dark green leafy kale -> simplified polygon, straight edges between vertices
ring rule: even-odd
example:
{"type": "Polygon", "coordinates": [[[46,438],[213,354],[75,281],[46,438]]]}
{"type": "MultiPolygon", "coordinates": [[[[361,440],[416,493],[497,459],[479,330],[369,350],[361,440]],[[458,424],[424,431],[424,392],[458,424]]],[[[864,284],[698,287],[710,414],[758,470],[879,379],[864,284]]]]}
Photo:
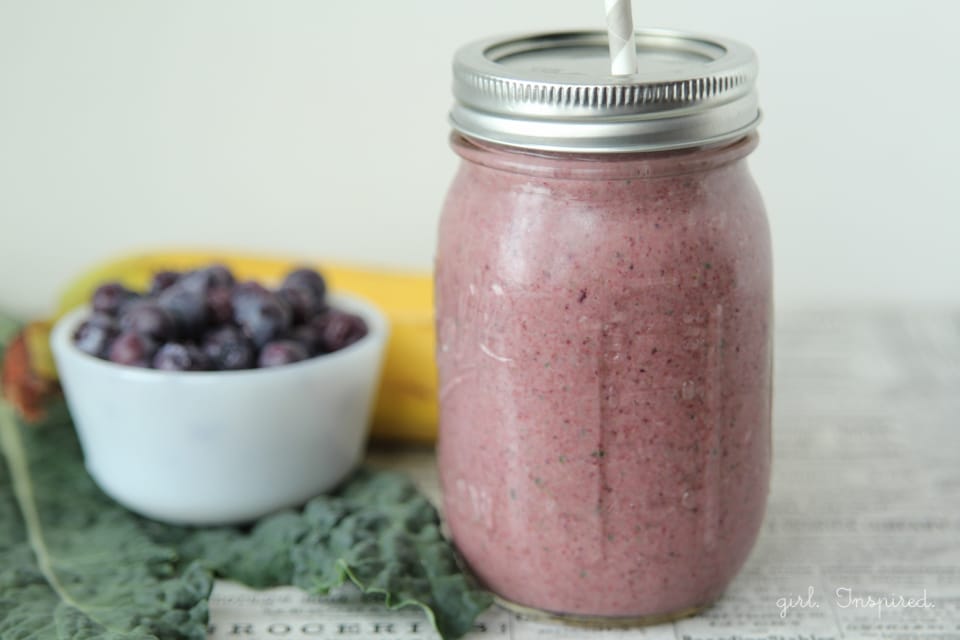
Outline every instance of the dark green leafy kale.
{"type": "Polygon", "coordinates": [[[292,584],[312,593],[325,594],[349,580],[367,594],[381,594],[388,607],[420,606],[444,638],[460,637],[472,628],[475,618],[492,603],[488,592],[476,588],[458,567],[452,549],[440,533],[437,512],[408,479],[400,474],[360,469],[335,494],[314,498],[300,512],[284,511],[261,520],[248,532],[236,528],[188,529],[148,523],[152,538],[177,547],[184,561],[199,561],[218,576],[259,588],[292,584]]]}
{"type": "MultiPolygon", "coordinates": [[[[63,407],[51,407],[48,422],[36,428],[20,426],[11,408],[0,400],[0,608],[0,638],[7,640],[45,638],[77,640],[100,637],[111,640],[206,637],[207,599],[212,586],[212,575],[198,564],[178,565],[175,549],[154,543],[141,529],[140,520],[104,496],[84,471],[75,437],[63,407]]],[[[9,320],[0,323],[0,340],[8,337],[9,320]]]]}
{"type": "MultiPolygon", "coordinates": [[[[214,575],[259,588],[292,584],[321,595],[349,580],[367,594],[380,594],[389,608],[416,606],[422,608],[444,638],[457,638],[471,629],[476,616],[491,604],[490,594],[475,587],[457,566],[454,552],[441,535],[436,511],[407,478],[398,474],[360,469],[335,493],[313,499],[302,511],[285,511],[260,520],[251,529],[174,527],[138,518],[104,496],[86,474],[74,432],[64,411],[51,409],[46,425],[26,428],[18,424],[11,409],[0,400],[0,622],[0,639],[32,638],[87,639],[205,638],[208,597],[214,575]]],[[[13,326],[0,315],[0,355],[13,326]]]]}

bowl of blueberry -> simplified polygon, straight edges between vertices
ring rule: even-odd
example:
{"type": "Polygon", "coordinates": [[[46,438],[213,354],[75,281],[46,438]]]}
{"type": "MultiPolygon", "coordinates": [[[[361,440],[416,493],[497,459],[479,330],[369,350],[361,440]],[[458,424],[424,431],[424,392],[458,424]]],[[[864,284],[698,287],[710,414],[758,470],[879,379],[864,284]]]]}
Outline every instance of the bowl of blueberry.
{"type": "Polygon", "coordinates": [[[107,494],[134,511],[162,521],[199,525],[247,522],[281,508],[296,506],[338,484],[361,460],[379,381],[388,332],[387,320],[375,306],[357,297],[327,291],[323,275],[309,268],[295,269],[274,287],[253,281],[240,281],[222,264],[181,273],[166,271],[155,274],[147,291],[134,291],[112,281],[97,288],[89,305],[65,315],[54,328],[50,342],[90,475],[107,494]]]}

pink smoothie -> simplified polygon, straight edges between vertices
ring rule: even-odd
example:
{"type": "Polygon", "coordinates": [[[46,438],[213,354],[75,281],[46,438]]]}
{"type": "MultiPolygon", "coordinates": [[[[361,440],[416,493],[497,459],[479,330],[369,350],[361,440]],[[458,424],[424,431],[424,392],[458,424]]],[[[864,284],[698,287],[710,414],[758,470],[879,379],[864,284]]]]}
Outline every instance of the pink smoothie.
{"type": "Polygon", "coordinates": [[[446,518],[458,549],[481,581],[506,600],[555,613],[629,617],[673,613],[715,601],[743,564],[760,528],[768,487],[770,459],[771,331],[771,274],[769,233],[761,200],[744,161],[757,142],[752,136],[719,148],[629,155],[582,156],[517,152],[453,136],[454,148],[464,160],[449,193],[441,221],[437,268],[437,317],[441,418],[439,453],[446,518]]]}

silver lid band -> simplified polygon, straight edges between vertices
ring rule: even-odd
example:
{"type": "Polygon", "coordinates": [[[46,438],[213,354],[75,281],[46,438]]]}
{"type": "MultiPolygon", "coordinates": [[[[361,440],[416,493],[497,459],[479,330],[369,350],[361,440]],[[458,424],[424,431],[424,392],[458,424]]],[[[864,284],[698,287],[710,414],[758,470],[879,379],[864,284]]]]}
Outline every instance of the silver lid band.
{"type": "Polygon", "coordinates": [[[637,31],[638,73],[631,76],[613,76],[608,73],[606,32],[572,32],[489,39],[468,44],[457,52],[454,61],[454,105],[449,118],[453,128],[468,136],[500,144],[533,149],[595,153],[663,150],[711,144],[740,137],[757,127],[760,115],[755,85],[757,66],[753,50],[735,41],[662,30],[637,31]]]}

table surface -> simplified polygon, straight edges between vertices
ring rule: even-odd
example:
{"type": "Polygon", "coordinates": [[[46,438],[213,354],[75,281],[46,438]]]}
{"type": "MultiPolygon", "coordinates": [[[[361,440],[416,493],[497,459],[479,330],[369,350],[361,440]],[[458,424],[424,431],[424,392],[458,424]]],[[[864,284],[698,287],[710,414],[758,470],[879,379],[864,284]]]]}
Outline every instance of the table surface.
{"type": "MultiPolygon", "coordinates": [[[[716,606],[693,618],[643,629],[593,631],[526,620],[495,607],[483,615],[472,638],[495,636],[520,640],[541,636],[663,638],[699,640],[757,639],[900,638],[960,639],[960,312],[823,310],[792,313],[779,319],[776,333],[773,479],[764,528],[746,566],[716,606]]],[[[258,593],[229,583],[218,583],[211,600],[211,638],[338,638],[376,635],[395,640],[437,637],[416,611],[387,612],[359,601],[347,591],[329,599],[311,598],[291,587],[258,593]]],[[[440,500],[433,454],[430,449],[377,449],[369,453],[370,464],[407,471],[432,500],[440,500]]]]}

